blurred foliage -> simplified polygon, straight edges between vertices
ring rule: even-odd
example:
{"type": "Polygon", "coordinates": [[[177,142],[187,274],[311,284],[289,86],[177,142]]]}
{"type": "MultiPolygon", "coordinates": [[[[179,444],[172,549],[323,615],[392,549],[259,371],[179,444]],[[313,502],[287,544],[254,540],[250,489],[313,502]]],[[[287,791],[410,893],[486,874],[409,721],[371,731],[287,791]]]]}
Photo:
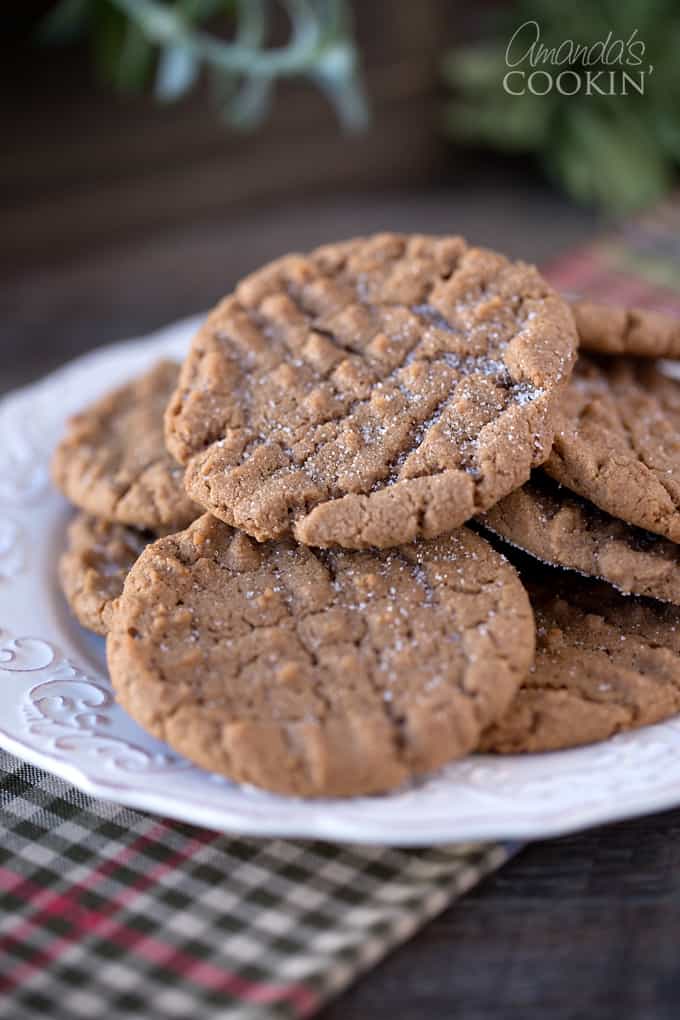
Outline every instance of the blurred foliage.
{"type": "MultiPolygon", "coordinates": [[[[468,45],[446,55],[444,76],[455,93],[446,110],[445,128],[452,137],[504,151],[534,152],[550,175],[578,202],[597,205],[609,212],[617,213],[641,207],[661,197],[671,185],[680,157],[680,11],[678,0],[592,0],[586,3],[563,4],[557,0],[518,0],[497,14],[490,41],[468,45]],[[507,72],[506,49],[514,32],[527,21],[539,22],[542,45],[556,48],[567,39],[590,46],[609,36],[627,41],[633,32],[645,44],[641,68],[630,67],[627,53],[622,62],[588,64],[584,56],[560,66],[538,63],[535,69],[548,71],[554,76],[567,69],[577,71],[584,86],[576,95],[562,95],[555,86],[545,95],[510,95],[502,85],[507,72]],[[586,70],[604,72],[597,84],[607,83],[610,70],[615,72],[618,94],[600,95],[594,87],[588,96],[586,70]],[[645,71],[644,95],[629,87],[627,96],[620,94],[621,71],[645,71]]],[[[571,91],[575,77],[564,78],[564,91],[571,91]]],[[[524,81],[516,76],[510,84],[518,92],[524,81]]],[[[527,60],[519,66],[529,74],[533,70],[527,60]]],[[[547,79],[541,78],[536,90],[541,92],[547,79]]],[[[518,45],[513,56],[527,48],[518,45]]]]}
{"type": "Polygon", "coordinates": [[[277,79],[300,76],[309,79],[326,94],[344,126],[358,130],[367,123],[367,109],[360,78],[348,0],[244,0],[61,0],[42,25],[43,39],[62,43],[86,35],[90,41],[95,65],[102,78],[122,92],[141,92],[152,82],[155,95],[162,101],[174,101],[189,92],[203,70],[210,75],[217,106],[232,127],[248,128],[260,123],[265,118],[277,79]],[[279,12],[280,7],[288,17],[291,31],[285,44],[275,48],[268,43],[279,12]],[[225,23],[232,28],[227,39],[208,28],[225,23]]]}

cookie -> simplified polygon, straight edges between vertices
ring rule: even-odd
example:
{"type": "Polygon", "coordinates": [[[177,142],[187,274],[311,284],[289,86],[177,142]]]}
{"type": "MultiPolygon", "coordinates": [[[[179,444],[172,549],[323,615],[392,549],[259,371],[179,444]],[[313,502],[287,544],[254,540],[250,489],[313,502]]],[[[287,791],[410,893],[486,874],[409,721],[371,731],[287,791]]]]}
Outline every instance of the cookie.
{"type": "Polygon", "coordinates": [[[649,357],[680,358],[680,322],[672,317],[652,310],[613,306],[587,301],[578,301],[571,304],[579,338],[580,349],[605,354],[619,354],[649,357]]]}
{"type": "Polygon", "coordinates": [[[571,311],[533,268],[485,250],[470,248],[462,239],[388,234],[322,247],[305,256],[290,254],[248,277],[216,308],[196,337],[166,415],[166,444],[186,469],[185,484],[192,498],[219,518],[262,541],[292,534],[302,543],[319,547],[384,548],[449,531],[519,486],[548,455],[554,432],[554,407],[571,370],[576,340],[571,311]]]}
{"type": "Polygon", "coordinates": [[[511,494],[477,520],[483,527],[542,561],[606,580],[623,592],[653,597],[680,605],[680,547],[661,537],[631,526],[605,513],[537,471],[525,485],[511,494]]]}
{"type": "Polygon", "coordinates": [[[596,360],[581,356],[561,404],[561,417],[552,452],[544,468],[549,475],[608,513],[638,527],[680,542],[680,384],[659,372],[651,362],[622,358],[596,360]]]}
{"type": "Polygon", "coordinates": [[[112,617],[106,650],[112,682],[119,702],[142,726],[205,769],[282,794],[309,796],[346,796],[384,792],[473,750],[487,724],[504,713],[533,659],[534,625],[528,599],[512,566],[479,536],[464,528],[445,537],[381,552],[314,551],[286,540],[260,544],[207,514],[185,531],[149,545],[130,571],[112,617]]]}
{"type": "Polygon", "coordinates": [[[108,632],[112,604],[122,593],[125,577],[151,537],[148,533],[143,533],[123,525],[108,522],[80,512],[73,520],[68,528],[67,547],[59,562],[59,580],[67,602],[78,620],[84,627],[102,635],[108,632]]]}
{"type": "Polygon", "coordinates": [[[94,516],[143,529],[176,529],[184,527],[198,515],[198,511],[184,492],[182,481],[183,472],[165,449],[163,433],[163,412],[178,379],[178,365],[169,361],[161,361],[146,374],[116,389],[70,419],[66,433],[55,452],[52,464],[53,481],[73,504],[94,516]]]}
{"type": "Polygon", "coordinates": [[[506,716],[485,733],[479,750],[506,753],[557,750],[603,740],[619,732],[658,722],[680,712],[680,609],[668,604],[620,594],[607,584],[544,568],[544,572],[522,576],[536,616],[537,646],[535,662],[506,716]]]}

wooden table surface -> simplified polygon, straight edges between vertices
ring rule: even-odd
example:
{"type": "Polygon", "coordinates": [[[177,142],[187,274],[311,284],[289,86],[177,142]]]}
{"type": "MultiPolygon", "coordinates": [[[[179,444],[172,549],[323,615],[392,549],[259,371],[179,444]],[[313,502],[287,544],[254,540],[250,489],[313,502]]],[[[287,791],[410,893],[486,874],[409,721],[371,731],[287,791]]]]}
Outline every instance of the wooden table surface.
{"type": "MultiPolygon", "coordinates": [[[[0,98],[16,148],[0,174],[0,204],[3,208],[0,390],[18,386],[90,347],[145,333],[174,319],[206,309],[244,272],[284,251],[375,229],[455,231],[543,264],[599,230],[593,216],[577,211],[525,173],[521,163],[482,171],[456,164],[439,187],[423,188],[414,146],[407,176],[418,182],[418,190],[389,190],[382,178],[401,119],[388,94],[383,136],[373,140],[382,168],[367,191],[363,179],[341,187],[327,181],[324,193],[299,187],[295,202],[271,192],[256,203],[226,199],[220,178],[230,159],[196,136],[196,120],[184,110],[172,139],[179,138],[188,161],[181,177],[177,153],[160,130],[144,146],[141,141],[163,117],[151,110],[120,120],[116,109],[91,108],[77,80],[68,99],[53,105],[53,90],[44,86],[37,106],[26,101],[34,72],[19,60],[15,81],[21,103],[6,90],[0,98]]],[[[680,1016],[680,810],[531,846],[368,974],[322,1013],[322,1020],[461,1018],[465,1020],[672,1020],[680,1016]]],[[[412,124],[422,119],[416,93],[412,124]]],[[[275,149],[266,156],[275,174],[275,149]]]]}

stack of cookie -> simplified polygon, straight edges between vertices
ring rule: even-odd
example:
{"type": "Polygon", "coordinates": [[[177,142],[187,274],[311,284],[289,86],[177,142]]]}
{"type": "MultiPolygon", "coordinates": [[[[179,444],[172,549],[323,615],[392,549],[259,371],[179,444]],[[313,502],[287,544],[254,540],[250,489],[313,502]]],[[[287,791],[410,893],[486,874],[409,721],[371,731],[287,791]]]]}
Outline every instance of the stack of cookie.
{"type": "Polygon", "coordinates": [[[106,635],[111,682],[122,705],[142,726],[203,767],[285,795],[342,796],[383,792],[478,749],[497,752],[555,749],[594,740],[680,712],[680,578],[676,542],[680,541],[680,385],[662,374],[651,358],[680,354],[680,329],[663,317],[579,305],[572,311],[533,268],[451,238],[379,235],[285,257],[246,278],[206,319],[182,367],[164,362],[74,418],[54,457],[54,481],[79,509],[60,568],[62,587],[81,624],[106,635]],[[582,346],[601,355],[576,357],[578,327],[582,346]]]}

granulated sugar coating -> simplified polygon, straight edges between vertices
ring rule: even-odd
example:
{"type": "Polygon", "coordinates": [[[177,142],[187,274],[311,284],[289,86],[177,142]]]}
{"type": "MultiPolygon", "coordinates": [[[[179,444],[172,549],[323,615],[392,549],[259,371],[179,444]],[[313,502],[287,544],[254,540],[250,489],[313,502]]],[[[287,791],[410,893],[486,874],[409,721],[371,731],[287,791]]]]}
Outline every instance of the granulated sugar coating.
{"type": "Polygon", "coordinates": [[[536,568],[521,573],[536,616],[537,648],[535,662],[506,716],[485,733],[479,750],[508,753],[556,750],[603,740],[619,732],[658,722],[680,712],[680,608],[653,600],[621,595],[609,585],[564,572],[557,578],[554,570],[536,568]]]}
{"type": "Polygon", "coordinates": [[[652,363],[628,358],[581,358],[562,401],[559,426],[553,449],[544,469],[550,476],[610,514],[637,526],[680,543],[680,383],[660,373],[652,363]]]}
{"type": "Polygon", "coordinates": [[[168,448],[187,468],[185,483],[191,497],[218,517],[262,541],[292,534],[302,543],[319,547],[384,548],[447,532],[517,488],[548,455],[553,438],[555,404],[572,368],[577,337],[569,308],[532,267],[468,245],[461,239],[388,234],[321,247],[308,256],[290,255],[253,274],[217,307],[196,337],[165,417],[168,448]]]}
{"type": "Polygon", "coordinates": [[[207,514],[183,532],[150,544],[130,571],[112,617],[107,649],[111,677],[119,702],[142,726],[206,769],[280,793],[307,796],[344,796],[385,791],[474,750],[484,729],[505,712],[534,658],[534,624],[528,598],[513,568],[481,538],[465,528],[441,538],[380,552],[315,551],[287,540],[260,544],[207,514]]]}

